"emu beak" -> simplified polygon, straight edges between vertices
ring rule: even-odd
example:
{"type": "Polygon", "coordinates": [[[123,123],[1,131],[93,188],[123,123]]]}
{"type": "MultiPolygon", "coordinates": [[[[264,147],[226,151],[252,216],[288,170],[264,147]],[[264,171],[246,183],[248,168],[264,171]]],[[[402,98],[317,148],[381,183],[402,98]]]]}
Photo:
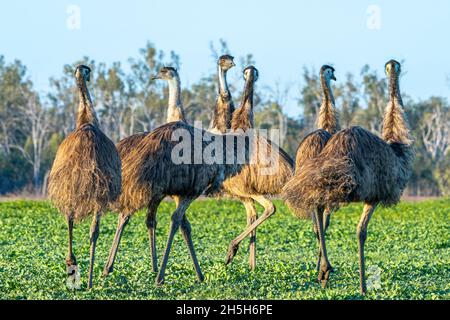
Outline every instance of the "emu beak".
{"type": "Polygon", "coordinates": [[[155,75],[151,77],[151,81],[154,81],[159,79],[159,76],[157,75],[155,75]]]}
{"type": "Polygon", "coordinates": [[[333,74],[331,78],[332,80],[337,81],[337,79],[334,74],[333,74]]]}
{"type": "Polygon", "coordinates": [[[234,61],[232,61],[232,67],[235,67],[236,65],[234,61]]]}

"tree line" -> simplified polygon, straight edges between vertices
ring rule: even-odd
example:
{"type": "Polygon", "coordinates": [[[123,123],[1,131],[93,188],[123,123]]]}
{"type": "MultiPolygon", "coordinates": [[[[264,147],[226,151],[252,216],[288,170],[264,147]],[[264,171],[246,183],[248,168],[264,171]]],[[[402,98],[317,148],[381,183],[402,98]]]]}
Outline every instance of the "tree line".
{"type": "MultiPolygon", "coordinates": [[[[126,67],[118,62],[108,65],[86,57],[64,66],[60,77],[50,79],[50,91],[46,94],[38,94],[28,75],[26,66],[19,61],[8,62],[0,55],[0,194],[27,192],[35,194],[43,194],[54,156],[59,144],[74,128],[78,103],[78,96],[73,74],[76,65],[81,63],[93,67],[93,76],[89,85],[103,131],[116,142],[136,132],[151,131],[165,122],[168,94],[166,86],[160,82],[150,80],[165,63],[178,68],[181,64],[180,57],[176,53],[159,50],[148,42],[135,58],[130,58],[126,67]]],[[[417,101],[408,96],[408,90],[404,87],[403,96],[405,108],[415,142],[416,157],[413,174],[406,193],[410,195],[427,196],[450,196],[450,107],[445,97],[431,97],[425,100],[417,101]]],[[[272,86],[258,86],[255,95],[255,122],[258,128],[279,128],[282,135],[282,147],[293,157],[299,143],[304,136],[315,129],[315,124],[322,97],[318,70],[304,66],[297,87],[278,83],[272,86]],[[298,116],[291,117],[282,112],[288,97],[294,91],[298,99],[298,116]]],[[[365,65],[358,75],[348,73],[333,86],[342,128],[358,124],[380,135],[383,114],[388,98],[387,78],[365,65]]],[[[187,119],[190,123],[201,121],[206,128],[210,124],[218,89],[215,69],[211,69],[210,73],[188,87],[182,88],[182,97],[187,119]]],[[[239,102],[242,85],[237,71],[234,78],[228,79],[235,103],[239,102]]],[[[226,42],[221,41],[218,47],[211,45],[211,65],[215,63],[220,54],[229,52],[226,42]]],[[[251,53],[237,59],[238,68],[242,69],[249,64],[256,64],[251,53]]]]}

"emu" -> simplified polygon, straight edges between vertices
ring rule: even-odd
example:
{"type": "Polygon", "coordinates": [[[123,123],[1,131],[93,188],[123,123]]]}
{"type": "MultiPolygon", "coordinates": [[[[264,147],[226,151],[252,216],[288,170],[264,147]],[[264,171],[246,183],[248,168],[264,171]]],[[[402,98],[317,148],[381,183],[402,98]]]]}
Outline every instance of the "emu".
{"type": "Polygon", "coordinates": [[[293,161],[290,157],[281,147],[259,134],[249,131],[254,128],[253,103],[253,88],[247,80],[253,78],[257,80],[259,76],[258,70],[254,66],[249,66],[244,71],[244,78],[247,82],[242,101],[241,106],[232,113],[231,128],[232,132],[248,132],[252,137],[253,144],[251,150],[250,158],[252,159],[249,164],[244,165],[241,171],[237,174],[225,180],[222,190],[226,196],[239,199],[244,205],[247,215],[247,226],[245,230],[231,242],[228,249],[226,263],[230,264],[236,254],[240,244],[246,237],[250,236],[250,250],[249,261],[250,269],[254,270],[256,266],[256,228],[276,212],[276,208],[273,203],[267,196],[280,194],[282,188],[288,180],[292,177],[293,171],[293,161]],[[264,208],[264,212],[259,219],[257,213],[255,206],[255,202],[259,203],[264,208]],[[268,160],[273,167],[269,168],[267,164],[268,160]]]}
{"type": "MultiPolygon", "coordinates": [[[[322,221],[325,207],[334,208],[352,202],[364,202],[364,209],[357,230],[359,258],[360,293],[364,295],[367,291],[365,276],[365,262],[364,249],[369,221],[378,205],[391,206],[398,203],[407,183],[411,173],[414,154],[408,124],[404,114],[403,105],[399,85],[399,79],[401,71],[401,64],[393,59],[386,63],[385,68],[386,73],[389,78],[389,102],[386,108],[383,121],[382,138],[360,127],[352,127],[338,132],[332,137],[318,156],[306,161],[301,171],[295,176],[295,185],[291,186],[289,193],[291,207],[297,210],[316,210],[316,221],[322,221]]],[[[330,270],[330,265],[327,258],[324,234],[322,224],[318,224],[320,244],[322,252],[320,272],[327,274],[330,270]]]]}
{"type": "Polygon", "coordinates": [[[68,226],[68,252],[66,260],[67,272],[70,280],[74,281],[78,271],[78,267],[72,245],[73,235],[72,237],[74,223],[79,222],[93,215],[93,219],[90,229],[90,258],[88,282],[88,289],[92,288],[94,259],[97,240],[99,235],[100,219],[102,214],[110,203],[118,198],[121,188],[121,161],[117,150],[113,142],[101,131],[86,82],[90,81],[91,68],[80,64],[76,69],[75,76],[80,100],[75,131],[68,135],[58,148],[49,178],[48,193],[50,198],[59,211],[65,215],[68,226]]]}
{"type": "MultiPolygon", "coordinates": [[[[337,81],[334,74],[335,70],[332,66],[323,65],[320,70],[320,77],[323,96],[322,103],[319,112],[317,123],[318,130],[307,135],[300,143],[296,155],[296,174],[302,171],[304,163],[308,160],[318,156],[325,146],[333,134],[340,130],[339,119],[337,111],[335,107],[335,101],[331,85],[331,80],[337,81]]],[[[300,219],[312,217],[313,223],[313,229],[318,240],[319,248],[317,267],[318,272],[320,269],[321,251],[320,246],[319,231],[317,222],[313,213],[300,210],[292,210],[300,219]]],[[[291,187],[295,187],[296,181],[295,175],[284,187],[282,195],[288,206],[292,207],[290,202],[295,201],[296,193],[291,191],[291,187]]],[[[327,207],[324,213],[324,219],[321,223],[325,234],[329,226],[330,220],[330,211],[327,207]]],[[[319,282],[324,277],[328,277],[328,275],[319,275],[319,282]]]]}
{"type": "MultiPolygon", "coordinates": [[[[112,207],[120,213],[117,229],[109,259],[104,271],[105,276],[112,271],[115,258],[123,231],[131,216],[139,209],[147,207],[147,224],[151,241],[152,263],[156,266],[156,248],[154,240],[154,229],[156,225],[156,212],[161,201],[167,196],[171,196],[176,201],[176,209],[172,216],[170,230],[165,251],[156,280],[157,286],[164,283],[165,272],[175,232],[180,228],[194,265],[198,280],[202,282],[204,278],[201,271],[192,241],[190,224],[185,214],[186,210],[193,201],[204,193],[208,194],[217,192],[225,178],[238,172],[241,167],[237,162],[236,155],[244,150],[237,150],[235,143],[231,148],[228,144],[215,151],[215,156],[226,155],[227,159],[224,163],[217,161],[196,163],[194,157],[194,139],[194,135],[209,135],[212,139],[203,139],[201,147],[202,152],[209,148],[212,140],[224,138],[224,135],[215,135],[206,131],[194,128],[184,121],[183,110],[180,97],[180,83],[177,71],[172,68],[162,68],[155,78],[168,81],[170,91],[168,120],[178,119],[162,126],[149,133],[142,133],[128,138],[119,143],[119,149],[122,156],[123,191],[117,202],[112,207]],[[188,161],[178,164],[173,161],[172,157],[180,143],[173,138],[180,133],[184,133],[190,141],[190,150],[183,150],[183,155],[188,157],[188,161]]],[[[238,135],[229,135],[234,139],[238,135]]]]}

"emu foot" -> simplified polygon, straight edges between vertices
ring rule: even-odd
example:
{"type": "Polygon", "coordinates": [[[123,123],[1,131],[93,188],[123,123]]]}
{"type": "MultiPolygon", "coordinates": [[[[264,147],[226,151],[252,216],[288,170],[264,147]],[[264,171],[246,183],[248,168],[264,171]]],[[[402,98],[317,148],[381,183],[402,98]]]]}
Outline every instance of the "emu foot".
{"type": "Polygon", "coordinates": [[[105,267],[102,274],[103,277],[107,277],[114,271],[114,267],[112,266],[105,266],[105,267]]]}
{"type": "Polygon", "coordinates": [[[67,274],[66,285],[68,289],[73,290],[79,290],[81,287],[80,274],[78,266],[75,264],[71,264],[73,265],[67,265],[67,274]]]}
{"type": "Polygon", "coordinates": [[[324,267],[321,267],[319,271],[318,277],[318,281],[321,285],[323,289],[325,289],[329,280],[330,272],[331,274],[334,270],[331,266],[330,264],[329,264],[324,267]]]}
{"type": "Polygon", "coordinates": [[[162,278],[158,276],[155,281],[155,285],[156,287],[160,287],[164,285],[165,281],[163,276],[162,278]]]}
{"type": "Polygon", "coordinates": [[[202,274],[198,274],[197,276],[198,282],[202,283],[204,280],[204,275],[202,274]]]}
{"type": "Polygon", "coordinates": [[[238,245],[233,242],[229,246],[227,254],[226,265],[230,264],[235,256],[239,248],[239,245],[238,245]]]}
{"type": "Polygon", "coordinates": [[[360,291],[361,295],[365,296],[367,292],[367,288],[364,286],[363,288],[361,285],[360,291]]]}

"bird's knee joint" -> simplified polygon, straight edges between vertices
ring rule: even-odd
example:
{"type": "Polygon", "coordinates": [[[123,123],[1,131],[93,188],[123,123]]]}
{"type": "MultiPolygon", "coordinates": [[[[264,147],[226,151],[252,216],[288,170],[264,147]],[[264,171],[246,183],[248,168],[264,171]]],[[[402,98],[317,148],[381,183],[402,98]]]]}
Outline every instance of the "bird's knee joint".
{"type": "Polygon", "coordinates": [[[182,221],[182,219],[183,217],[176,214],[172,216],[171,221],[172,219],[172,224],[175,226],[180,226],[182,221]]]}
{"type": "Polygon", "coordinates": [[[367,237],[367,233],[366,230],[362,229],[363,228],[358,228],[357,231],[357,236],[359,240],[364,241],[365,241],[367,237]]]}
{"type": "Polygon", "coordinates": [[[153,229],[157,227],[157,220],[152,218],[149,219],[149,217],[146,221],[146,224],[148,228],[152,228],[153,229]]]}

